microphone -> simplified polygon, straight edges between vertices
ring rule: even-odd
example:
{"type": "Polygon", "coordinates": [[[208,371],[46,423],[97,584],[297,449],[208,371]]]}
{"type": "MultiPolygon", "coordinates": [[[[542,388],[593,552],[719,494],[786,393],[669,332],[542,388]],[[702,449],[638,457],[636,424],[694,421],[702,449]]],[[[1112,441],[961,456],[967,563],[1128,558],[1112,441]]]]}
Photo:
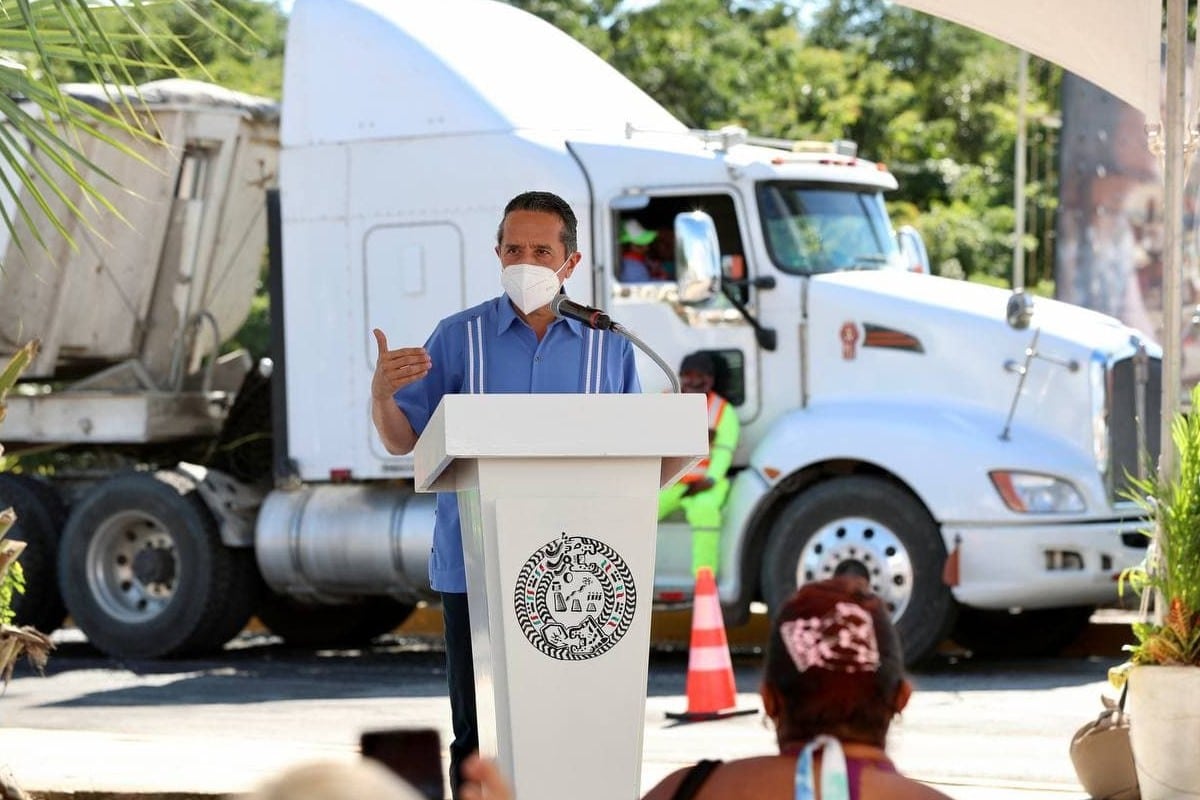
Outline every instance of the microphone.
{"type": "Polygon", "coordinates": [[[561,292],[554,296],[549,305],[550,310],[558,317],[574,319],[591,328],[601,330],[610,330],[613,326],[613,322],[607,313],[599,309],[576,303],[567,298],[566,294],[561,292]]]}

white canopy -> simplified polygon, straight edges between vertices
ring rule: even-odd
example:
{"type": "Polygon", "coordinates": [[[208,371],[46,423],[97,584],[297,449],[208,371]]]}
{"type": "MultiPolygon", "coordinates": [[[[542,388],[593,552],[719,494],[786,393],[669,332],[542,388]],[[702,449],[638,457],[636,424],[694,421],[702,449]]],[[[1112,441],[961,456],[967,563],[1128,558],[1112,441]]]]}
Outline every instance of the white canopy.
{"type": "Polygon", "coordinates": [[[1000,3],[977,0],[894,0],[899,4],[970,27],[1059,65],[1102,88],[1140,110],[1151,123],[1161,120],[1160,102],[1162,81],[1161,54],[1162,0],[1010,0],[1000,3]]]}

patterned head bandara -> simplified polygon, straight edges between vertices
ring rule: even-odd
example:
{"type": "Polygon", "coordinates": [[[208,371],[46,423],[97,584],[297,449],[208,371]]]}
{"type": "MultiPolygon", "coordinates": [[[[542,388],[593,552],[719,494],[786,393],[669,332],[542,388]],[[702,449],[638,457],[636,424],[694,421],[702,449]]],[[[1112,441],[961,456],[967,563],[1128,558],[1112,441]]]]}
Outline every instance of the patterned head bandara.
{"type": "Polygon", "coordinates": [[[839,602],[831,610],[819,617],[800,618],[781,623],[780,628],[781,639],[799,673],[814,668],[851,673],[877,671],[881,663],[872,617],[868,611],[855,603],[839,602]]]}

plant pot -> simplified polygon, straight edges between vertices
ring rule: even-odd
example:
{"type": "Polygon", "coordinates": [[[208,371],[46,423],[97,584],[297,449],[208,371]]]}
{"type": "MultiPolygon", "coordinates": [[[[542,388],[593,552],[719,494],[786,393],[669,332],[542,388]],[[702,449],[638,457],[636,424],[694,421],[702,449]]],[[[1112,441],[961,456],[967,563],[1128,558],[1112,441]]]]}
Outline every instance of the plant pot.
{"type": "Polygon", "coordinates": [[[1200,668],[1192,666],[1161,666],[1139,665],[1130,671],[1128,701],[1131,717],[1130,736],[1142,800],[1200,800],[1200,760],[1197,756],[1200,743],[1200,668]]]}

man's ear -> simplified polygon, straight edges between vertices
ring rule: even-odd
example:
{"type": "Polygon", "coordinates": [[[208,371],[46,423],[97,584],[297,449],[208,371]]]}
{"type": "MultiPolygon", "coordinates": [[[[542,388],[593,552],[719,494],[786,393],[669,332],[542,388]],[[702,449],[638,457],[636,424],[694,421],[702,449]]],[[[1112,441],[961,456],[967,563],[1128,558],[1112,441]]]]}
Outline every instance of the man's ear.
{"type": "Polygon", "coordinates": [[[913,690],[913,685],[905,678],[898,687],[894,703],[894,713],[899,714],[907,705],[911,697],[913,690]]]}
{"type": "Polygon", "coordinates": [[[564,281],[571,276],[575,268],[580,262],[582,259],[582,253],[579,251],[575,251],[569,258],[566,268],[564,271],[564,281]]]}

